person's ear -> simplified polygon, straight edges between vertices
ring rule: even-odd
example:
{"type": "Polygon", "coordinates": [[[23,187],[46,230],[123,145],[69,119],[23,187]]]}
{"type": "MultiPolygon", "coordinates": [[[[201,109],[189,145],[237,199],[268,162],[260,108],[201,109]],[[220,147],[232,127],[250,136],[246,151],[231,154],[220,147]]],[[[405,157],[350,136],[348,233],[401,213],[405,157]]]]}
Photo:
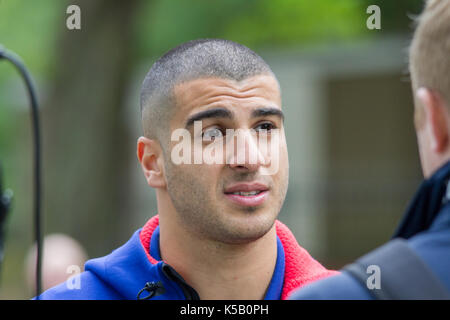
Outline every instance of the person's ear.
{"type": "Polygon", "coordinates": [[[166,187],[166,182],[164,172],[164,163],[162,151],[160,146],[158,142],[154,140],[140,136],[137,141],[137,156],[147,182],[151,187],[156,188],[162,188],[166,187]]]}
{"type": "Polygon", "coordinates": [[[432,151],[439,154],[446,152],[449,146],[449,113],[442,99],[437,92],[422,87],[417,90],[417,96],[423,109],[425,129],[430,145],[432,151]]]}

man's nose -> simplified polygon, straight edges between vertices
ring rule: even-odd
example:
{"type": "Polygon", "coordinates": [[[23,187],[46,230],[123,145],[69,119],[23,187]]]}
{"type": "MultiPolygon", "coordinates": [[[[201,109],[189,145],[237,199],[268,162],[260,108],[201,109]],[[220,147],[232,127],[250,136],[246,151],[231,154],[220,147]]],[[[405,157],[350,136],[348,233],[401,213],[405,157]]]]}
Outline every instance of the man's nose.
{"type": "Polygon", "coordinates": [[[265,159],[258,145],[258,140],[257,135],[249,130],[237,130],[237,132],[231,137],[232,141],[227,141],[227,162],[231,168],[241,170],[252,171],[256,171],[265,163],[265,159]]]}

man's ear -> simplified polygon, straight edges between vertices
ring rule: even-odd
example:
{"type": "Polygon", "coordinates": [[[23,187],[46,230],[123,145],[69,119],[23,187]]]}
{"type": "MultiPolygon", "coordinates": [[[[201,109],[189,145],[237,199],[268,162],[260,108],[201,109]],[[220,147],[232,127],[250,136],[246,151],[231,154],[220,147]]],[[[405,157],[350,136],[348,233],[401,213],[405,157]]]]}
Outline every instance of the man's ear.
{"type": "Polygon", "coordinates": [[[163,157],[162,150],[159,144],[156,140],[152,140],[142,136],[137,139],[137,156],[147,182],[151,187],[156,188],[166,188],[166,183],[164,171],[164,162],[163,157]]]}
{"type": "Polygon", "coordinates": [[[417,90],[417,96],[423,109],[425,129],[430,145],[432,151],[439,154],[446,152],[449,147],[449,136],[450,132],[449,121],[449,113],[445,105],[443,100],[438,93],[432,90],[422,87],[417,90]]]}

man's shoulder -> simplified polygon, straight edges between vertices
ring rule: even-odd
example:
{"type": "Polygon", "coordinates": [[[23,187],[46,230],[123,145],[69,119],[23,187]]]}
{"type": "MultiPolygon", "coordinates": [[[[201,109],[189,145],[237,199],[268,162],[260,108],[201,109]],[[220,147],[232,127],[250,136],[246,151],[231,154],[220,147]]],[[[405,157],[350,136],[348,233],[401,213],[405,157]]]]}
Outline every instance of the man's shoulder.
{"type": "Polygon", "coordinates": [[[65,300],[99,300],[122,299],[133,299],[148,280],[148,274],[155,276],[156,271],[154,271],[139,240],[139,228],[125,244],[105,256],[92,259],[86,262],[84,272],[72,276],[62,283],[54,287],[49,289],[40,295],[40,299],[65,300]]]}
{"type": "Polygon", "coordinates": [[[444,285],[450,291],[450,258],[448,254],[450,251],[450,229],[447,225],[447,228],[441,228],[420,233],[408,240],[408,244],[414,251],[425,263],[444,285]]]}
{"type": "Polygon", "coordinates": [[[120,295],[91,271],[85,271],[80,274],[73,276],[64,282],[49,289],[44,292],[39,296],[39,300],[109,300],[120,299],[120,295]]]}
{"type": "MultiPolygon", "coordinates": [[[[446,287],[450,289],[450,259],[445,259],[450,248],[450,229],[440,229],[437,231],[424,231],[406,241],[408,245],[423,261],[435,274],[446,287]]],[[[299,289],[290,296],[290,299],[307,300],[331,300],[336,299],[341,300],[352,299],[350,300],[365,299],[373,299],[368,289],[365,287],[356,279],[345,271],[338,275],[314,282],[299,289]]]]}
{"type": "Polygon", "coordinates": [[[309,284],[295,291],[290,297],[291,300],[366,300],[373,299],[367,289],[362,286],[359,282],[346,272],[345,271],[341,273],[309,284]]]}

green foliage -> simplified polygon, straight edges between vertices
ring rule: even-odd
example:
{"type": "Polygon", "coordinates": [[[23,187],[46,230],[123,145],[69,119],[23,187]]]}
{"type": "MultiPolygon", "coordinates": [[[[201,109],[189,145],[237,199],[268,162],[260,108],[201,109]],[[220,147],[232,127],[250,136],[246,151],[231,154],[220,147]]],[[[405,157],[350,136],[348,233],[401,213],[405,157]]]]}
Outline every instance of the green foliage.
{"type": "MultiPolygon", "coordinates": [[[[231,39],[253,47],[305,45],[329,41],[334,42],[370,34],[365,27],[367,16],[365,11],[368,5],[377,4],[381,8],[383,30],[389,32],[407,31],[411,21],[407,14],[417,14],[422,9],[423,0],[315,0],[220,0],[194,0],[190,1],[180,0],[142,1],[136,23],[136,53],[140,57],[158,56],[177,44],[194,38],[221,37],[231,39]]],[[[65,7],[68,3],[58,0],[41,0],[37,3],[29,0],[0,0],[0,43],[20,54],[28,66],[35,73],[49,75],[53,67],[52,61],[56,51],[56,39],[58,34],[65,26],[65,7]]],[[[1,72],[0,81],[11,73],[1,72]]]]}
{"type": "MultiPolygon", "coordinates": [[[[0,0],[0,43],[14,51],[21,56],[26,64],[34,73],[43,74],[47,73],[51,65],[51,61],[55,54],[55,41],[58,34],[61,29],[66,27],[64,18],[65,14],[64,2],[57,0],[41,0],[38,2],[27,0],[0,0]]],[[[5,77],[0,73],[1,79],[5,77]]]]}
{"type": "Polygon", "coordinates": [[[361,35],[366,32],[365,21],[367,15],[361,1],[355,0],[322,0],[318,1],[296,0],[251,0],[243,1],[239,0],[217,1],[197,0],[191,1],[174,0],[170,1],[162,1],[146,2],[141,11],[137,27],[138,39],[138,54],[145,56],[158,56],[179,43],[189,40],[199,38],[221,37],[240,42],[250,47],[255,48],[267,46],[284,46],[306,44],[328,41],[336,41],[361,35]]]}
{"type": "Polygon", "coordinates": [[[226,35],[240,41],[248,43],[254,46],[259,46],[268,44],[275,46],[295,45],[339,40],[360,35],[365,29],[365,15],[361,14],[361,8],[357,1],[349,0],[335,1],[331,0],[315,1],[303,1],[289,0],[275,1],[265,0],[256,2],[257,6],[226,26],[226,35]]]}
{"type": "MultiPolygon", "coordinates": [[[[0,0],[0,44],[20,55],[26,65],[30,70],[35,78],[40,77],[48,78],[51,74],[53,57],[56,53],[55,43],[58,33],[65,25],[63,20],[65,11],[63,1],[43,0],[36,2],[28,0],[0,0]]],[[[0,155],[10,148],[14,142],[11,138],[11,134],[15,125],[15,116],[8,107],[16,104],[16,98],[7,91],[16,86],[21,90],[25,90],[16,71],[10,63],[0,62],[0,155]]]]}

